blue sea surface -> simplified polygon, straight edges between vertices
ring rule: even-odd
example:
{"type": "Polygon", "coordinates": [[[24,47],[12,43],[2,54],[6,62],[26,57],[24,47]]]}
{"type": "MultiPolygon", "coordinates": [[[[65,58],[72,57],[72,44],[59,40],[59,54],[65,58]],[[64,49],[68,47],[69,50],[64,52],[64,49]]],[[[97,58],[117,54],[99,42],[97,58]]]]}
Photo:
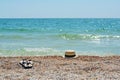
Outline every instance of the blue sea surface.
{"type": "Polygon", "coordinates": [[[8,18],[4,19],[0,19],[0,56],[17,56],[36,55],[44,55],[42,56],[49,55],[64,55],[65,50],[75,50],[78,55],[97,55],[101,56],[110,55],[120,55],[120,19],[118,18],[93,18],[45,18],[17,19],[11,19],[8,18]]]}

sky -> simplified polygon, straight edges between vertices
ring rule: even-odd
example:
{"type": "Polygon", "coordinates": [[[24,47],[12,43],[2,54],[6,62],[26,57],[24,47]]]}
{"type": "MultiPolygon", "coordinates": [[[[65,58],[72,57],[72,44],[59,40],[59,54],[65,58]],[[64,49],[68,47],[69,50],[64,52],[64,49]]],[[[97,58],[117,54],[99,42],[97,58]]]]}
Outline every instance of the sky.
{"type": "Polygon", "coordinates": [[[0,18],[120,18],[120,0],[0,0],[0,18]]]}

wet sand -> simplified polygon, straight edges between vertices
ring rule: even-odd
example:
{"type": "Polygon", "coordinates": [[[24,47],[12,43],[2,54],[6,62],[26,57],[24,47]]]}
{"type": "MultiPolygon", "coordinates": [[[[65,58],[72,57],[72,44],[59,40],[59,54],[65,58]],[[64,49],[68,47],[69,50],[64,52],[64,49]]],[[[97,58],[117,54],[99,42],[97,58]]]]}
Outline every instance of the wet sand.
{"type": "Polygon", "coordinates": [[[25,57],[22,56],[18,57],[0,57],[0,80],[120,80],[120,56],[108,56],[104,57],[94,56],[79,56],[75,58],[64,58],[61,56],[23,56],[25,57]],[[30,59],[34,62],[33,67],[34,68],[29,69],[25,69],[18,63],[23,59],[30,59]]]}

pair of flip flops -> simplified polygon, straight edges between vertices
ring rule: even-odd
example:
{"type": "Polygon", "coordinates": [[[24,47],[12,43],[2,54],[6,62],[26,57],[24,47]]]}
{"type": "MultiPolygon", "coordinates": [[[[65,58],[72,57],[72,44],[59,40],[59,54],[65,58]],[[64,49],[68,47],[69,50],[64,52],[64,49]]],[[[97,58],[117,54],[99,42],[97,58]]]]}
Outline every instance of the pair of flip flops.
{"type": "Polygon", "coordinates": [[[33,61],[32,60],[28,60],[24,59],[20,61],[19,64],[22,65],[23,68],[28,69],[33,67],[33,61]]]}

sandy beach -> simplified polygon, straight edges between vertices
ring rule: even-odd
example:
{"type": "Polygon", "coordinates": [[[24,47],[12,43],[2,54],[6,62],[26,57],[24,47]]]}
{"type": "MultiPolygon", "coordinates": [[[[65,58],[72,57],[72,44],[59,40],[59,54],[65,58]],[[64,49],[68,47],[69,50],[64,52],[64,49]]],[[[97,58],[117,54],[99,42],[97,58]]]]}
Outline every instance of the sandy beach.
{"type": "Polygon", "coordinates": [[[0,80],[120,80],[120,56],[108,56],[104,57],[94,56],[79,56],[75,58],[65,58],[61,56],[26,56],[22,57],[21,56],[17,57],[0,57],[0,80]],[[34,64],[33,63],[33,68],[29,69],[25,69],[18,63],[23,59],[30,59],[32,60],[34,64]]]}

